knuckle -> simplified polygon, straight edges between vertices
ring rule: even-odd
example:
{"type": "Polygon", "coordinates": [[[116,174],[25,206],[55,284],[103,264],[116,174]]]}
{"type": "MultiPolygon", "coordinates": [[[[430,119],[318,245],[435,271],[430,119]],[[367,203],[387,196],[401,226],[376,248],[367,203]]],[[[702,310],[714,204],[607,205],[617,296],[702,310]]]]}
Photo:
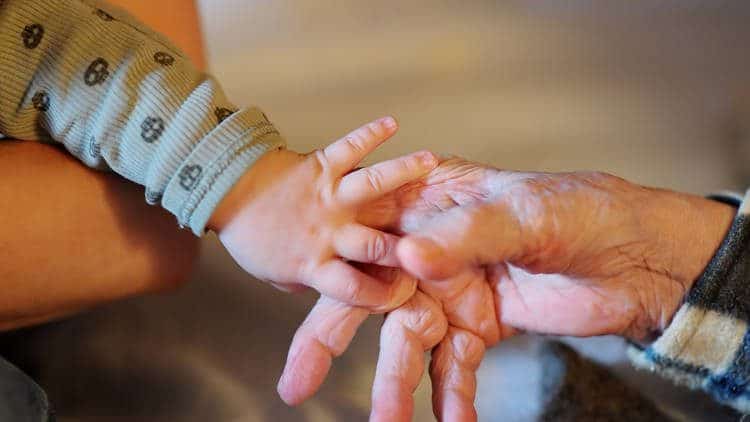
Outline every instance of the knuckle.
{"type": "Polygon", "coordinates": [[[364,143],[362,137],[357,133],[352,133],[354,134],[347,135],[344,140],[347,145],[349,146],[352,151],[358,154],[363,154],[365,150],[363,143],[364,143]]]}
{"type": "Polygon", "coordinates": [[[347,301],[353,304],[360,304],[363,295],[363,289],[361,283],[355,280],[349,280],[344,289],[344,293],[346,297],[347,301]]]}
{"type": "Polygon", "coordinates": [[[428,298],[424,295],[418,293],[407,305],[400,308],[401,312],[400,318],[403,325],[417,337],[425,349],[433,348],[445,335],[448,329],[448,322],[446,316],[436,303],[428,298]]]}
{"type": "Polygon", "coordinates": [[[381,124],[374,122],[368,124],[363,128],[366,130],[367,134],[370,138],[377,138],[381,136],[382,132],[382,128],[381,124]]]}
{"type": "Polygon", "coordinates": [[[419,170],[421,167],[421,163],[419,154],[413,154],[403,158],[398,161],[400,171],[406,173],[412,173],[419,170]]]}
{"type": "Polygon", "coordinates": [[[577,174],[583,182],[588,184],[594,187],[606,187],[613,186],[618,187],[623,184],[628,182],[623,179],[605,172],[599,171],[591,171],[587,172],[582,172],[577,174]]]}
{"type": "Polygon", "coordinates": [[[330,168],[330,160],[325,150],[326,149],[318,149],[314,151],[314,153],[318,163],[321,167],[321,168],[326,169],[330,168]]]}
{"type": "Polygon", "coordinates": [[[325,327],[326,329],[317,333],[319,342],[323,348],[327,350],[333,357],[337,357],[344,353],[346,349],[346,344],[340,340],[340,332],[334,327],[325,327]]]}
{"type": "Polygon", "coordinates": [[[365,255],[367,260],[372,263],[377,262],[383,259],[387,256],[388,252],[388,245],[384,235],[385,234],[380,233],[370,236],[366,243],[366,248],[365,255]]]}
{"type": "Polygon", "coordinates": [[[379,192],[383,191],[384,186],[383,177],[381,172],[373,168],[367,168],[364,173],[366,178],[366,181],[370,188],[375,192],[379,192]]]}
{"type": "Polygon", "coordinates": [[[451,330],[449,335],[456,358],[465,365],[473,370],[478,368],[485,350],[484,342],[478,337],[466,331],[460,330],[451,330]]]}
{"type": "Polygon", "coordinates": [[[330,354],[334,357],[338,357],[342,355],[346,350],[348,344],[343,344],[339,342],[335,333],[330,333],[325,341],[325,345],[330,354]]]}

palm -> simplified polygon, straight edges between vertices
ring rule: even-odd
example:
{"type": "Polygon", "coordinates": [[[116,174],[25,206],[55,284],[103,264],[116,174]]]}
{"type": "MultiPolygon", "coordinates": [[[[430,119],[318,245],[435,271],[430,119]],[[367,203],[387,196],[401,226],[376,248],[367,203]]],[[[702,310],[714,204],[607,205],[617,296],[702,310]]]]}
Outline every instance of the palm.
{"type": "Polygon", "coordinates": [[[491,282],[497,298],[496,304],[498,315],[503,324],[534,332],[561,335],[586,336],[609,334],[619,334],[634,337],[642,337],[646,328],[640,325],[642,308],[643,294],[626,282],[627,275],[606,279],[586,279],[557,274],[533,274],[516,267],[503,264],[496,268],[491,282]]]}

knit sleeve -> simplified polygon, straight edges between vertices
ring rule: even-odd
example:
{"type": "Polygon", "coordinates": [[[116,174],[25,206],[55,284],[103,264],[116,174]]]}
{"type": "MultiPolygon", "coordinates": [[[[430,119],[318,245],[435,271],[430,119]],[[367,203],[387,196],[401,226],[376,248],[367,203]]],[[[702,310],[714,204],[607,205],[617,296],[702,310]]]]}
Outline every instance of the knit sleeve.
{"type": "Polygon", "coordinates": [[[696,282],[685,298],[685,302],[678,310],[670,324],[659,338],[648,347],[630,347],[629,355],[636,366],[657,372],[679,383],[708,392],[717,400],[744,412],[750,412],[750,332],[747,327],[750,322],[750,190],[744,198],[722,195],[713,198],[738,205],[738,213],[728,234],[703,274],[696,282]]]}
{"type": "Polygon", "coordinates": [[[111,170],[132,181],[145,186],[145,200],[153,205],[159,203],[176,216],[180,225],[189,227],[199,236],[218,202],[246,170],[266,151],[283,147],[283,140],[262,112],[256,108],[238,109],[228,101],[217,82],[211,77],[198,71],[184,55],[162,37],[139,24],[123,12],[85,0],[0,0],[0,66],[4,78],[0,85],[0,134],[17,139],[41,139],[63,144],[70,153],[91,167],[111,170]]]}

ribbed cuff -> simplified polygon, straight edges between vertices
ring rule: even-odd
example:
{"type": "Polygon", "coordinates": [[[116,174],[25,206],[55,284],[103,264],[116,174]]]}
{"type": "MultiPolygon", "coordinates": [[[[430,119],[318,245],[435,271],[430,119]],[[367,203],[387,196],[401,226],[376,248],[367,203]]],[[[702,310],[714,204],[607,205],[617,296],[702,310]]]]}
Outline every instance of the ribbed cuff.
{"type": "Polygon", "coordinates": [[[711,198],[738,206],[738,213],[727,235],[703,274],[693,286],[670,324],[659,338],[647,347],[630,346],[628,353],[635,366],[659,373],[679,383],[704,390],[720,401],[745,411],[750,410],[750,336],[747,331],[750,320],[750,190],[743,200],[737,195],[722,193],[711,198]]]}
{"type": "Polygon", "coordinates": [[[164,207],[177,216],[180,226],[189,228],[199,237],[204,233],[206,224],[218,204],[243,174],[266,152],[284,147],[285,143],[279,133],[260,110],[253,108],[234,113],[199,143],[181,164],[167,185],[162,202],[164,207]]]}

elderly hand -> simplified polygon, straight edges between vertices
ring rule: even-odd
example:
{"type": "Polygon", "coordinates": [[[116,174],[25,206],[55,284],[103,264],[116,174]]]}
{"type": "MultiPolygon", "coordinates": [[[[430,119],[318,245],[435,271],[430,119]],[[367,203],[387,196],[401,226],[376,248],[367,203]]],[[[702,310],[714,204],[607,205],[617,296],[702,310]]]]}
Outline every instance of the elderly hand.
{"type": "MultiPolygon", "coordinates": [[[[726,233],[736,212],[732,207],[696,196],[640,186],[607,174],[586,172],[550,174],[497,171],[459,161],[460,165],[483,173],[481,184],[462,189],[467,195],[447,195],[456,202],[449,210],[443,202],[431,201],[443,211],[418,226],[418,232],[400,241],[398,253],[403,268],[423,279],[443,279],[471,267],[494,265],[499,279],[498,292],[503,323],[529,331],[581,336],[619,334],[634,339],[642,339],[665,328],[685,295],[712,257],[726,233]]],[[[440,186],[426,186],[420,194],[421,208],[438,196],[440,186]]],[[[406,211],[404,223],[411,224],[406,211]]],[[[451,184],[460,186],[460,181],[450,180],[451,184]]]]}
{"type": "MultiPolygon", "coordinates": [[[[433,353],[432,373],[435,413],[443,420],[474,419],[473,400],[476,387],[474,373],[486,347],[513,333],[509,326],[553,334],[588,335],[617,333],[639,338],[667,324],[680,300],[715,251],[735,212],[729,207],[696,197],[640,187],[610,176],[595,173],[531,174],[504,172],[456,159],[445,162],[421,182],[406,187],[381,202],[378,215],[369,215],[367,223],[420,234],[402,241],[399,252],[404,266],[423,276],[450,279],[420,283],[420,293],[387,317],[382,330],[381,349],[373,392],[373,420],[408,420],[411,414],[411,395],[422,373],[422,353],[440,341],[433,353]]],[[[332,357],[341,353],[368,312],[322,299],[297,333],[278,389],[285,400],[295,404],[310,395],[322,384],[332,357]]]]}
{"type": "MultiPolygon", "coordinates": [[[[424,368],[424,352],[433,349],[433,358],[430,370],[433,383],[433,400],[435,412],[441,420],[454,420],[467,421],[477,419],[473,404],[476,390],[475,372],[484,354],[485,348],[512,334],[514,330],[499,325],[492,286],[486,278],[489,273],[479,269],[465,271],[449,280],[419,283],[419,291],[405,304],[388,314],[381,329],[380,350],[373,387],[371,421],[411,421],[413,410],[413,393],[421,379],[424,368]]],[[[285,368],[278,387],[279,394],[288,404],[298,404],[313,394],[323,382],[331,365],[332,358],[344,352],[359,326],[368,315],[368,310],[348,306],[322,296],[294,336],[285,368]]],[[[399,270],[370,266],[364,270],[381,279],[396,279],[407,275],[399,270]]]]}

